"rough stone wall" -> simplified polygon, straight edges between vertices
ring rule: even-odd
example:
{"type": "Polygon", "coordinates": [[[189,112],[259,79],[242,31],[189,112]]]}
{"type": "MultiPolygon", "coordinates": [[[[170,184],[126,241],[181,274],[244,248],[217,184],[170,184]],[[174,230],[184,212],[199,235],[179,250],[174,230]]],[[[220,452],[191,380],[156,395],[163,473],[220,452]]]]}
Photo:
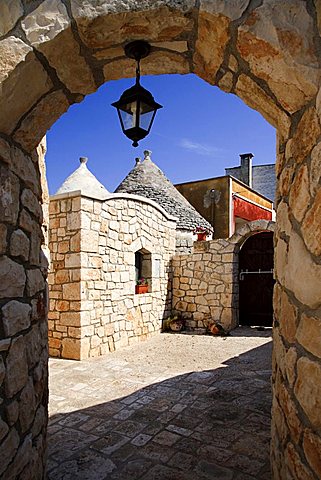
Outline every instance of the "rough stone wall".
{"type": "Polygon", "coordinates": [[[274,309],[273,392],[272,464],[275,480],[290,478],[309,480],[321,478],[321,424],[320,420],[321,404],[321,264],[320,260],[321,248],[321,190],[320,186],[321,164],[320,122],[321,114],[321,93],[319,93],[316,105],[301,110],[299,118],[293,120],[290,139],[280,145],[277,166],[277,223],[275,261],[277,283],[274,292],[274,309]]]}
{"type": "Polygon", "coordinates": [[[175,251],[175,233],[176,223],[163,211],[157,208],[148,201],[142,201],[130,195],[116,195],[104,202],[70,194],[66,199],[62,195],[53,197],[50,202],[50,249],[52,257],[52,268],[49,276],[50,292],[49,337],[50,355],[78,359],[101,355],[137,341],[146,339],[150,335],[160,331],[163,317],[169,315],[171,306],[170,285],[169,286],[170,261],[175,251]],[[142,248],[151,253],[152,276],[148,294],[135,294],[135,252],[142,248]]]}
{"type": "MultiPolygon", "coordinates": [[[[23,182],[30,165],[31,153],[51,126],[73,103],[81,101],[84,95],[95,91],[105,81],[133,76],[135,67],[132,60],[126,58],[121,47],[129,40],[144,38],[153,45],[153,53],[141,63],[143,74],[194,73],[206,81],[238,96],[252,108],[259,111],[278,131],[277,189],[278,227],[276,234],[276,293],[274,363],[274,390],[272,460],[274,479],[320,479],[321,439],[319,420],[315,415],[320,408],[320,387],[321,356],[318,349],[321,328],[320,299],[320,160],[321,156],[320,135],[320,53],[321,7],[319,0],[268,0],[256,1],[244,0],[226,1],[163,0],[86,2],[53,0],[25,1],[0,1],[0,143],[8,141],[11,148],[1,147],[1,166],[3,174],[1,203],[8,209],[7,199],[12,197],[14,216],[1,217],[1,231],[7,241],[1,263],[10,267],[7,276],[17,271],[19,282],[6,283],[2,294],[3,304],[12,300],[30,305],[32,296],[44,291],[39,268],[30,260],[20,263],[8,247],[9,235],[20,229],[29,234],[30,246],[40,254],[40,242],[35,241],[42,222],[31,215],[33,228],[18,225],[16,211],[21,209],[23,188],[18,191],[16,179],[23,182]],[[24,266],[29,272],[26,289],[16,287],[25,282],[24,266]],[[294,317],[292,334],[287,330],[292,313],[294,317]]],[[[22,339],[11,344],[13,355],[7,361],[8,350],[1,354],[12,378],[19,374],[21,365],[25,365],[25,335],[22,339]]],[[[16,428],[12,438],[6,432],[1,439],[1,458],[13,459],[17,448],[11,446],[26,439],[22,430],[16,428]]],[[[33,475],[21,474],[20,478],[37,478],[42,469],[41,445],[38,456],[29,456],[30,463],[24,469],[32,469],[33,475]]],[[[37,395],[43,399],[46,394],[46,370],[36,369],[37,395]]],[[[1,366],[1,417],[7,425],[5,407],[12,397],[3,386],[3,366],[1,366]]],[[[34,347],[34,365],[40,362],[45,335],[43,331],[34,347]]],[[[35,411],[31,421],[39,419],[35,411]]],[[[30,362],[29,374],[34,370],[30,362]]]]}
{"type": "Polygon", "coordinates": [[[0,478],[7,479],[23,478],[28,479],[43,479],[47,413],[47,322],[46,259],[40,249],[43,240],[40,177],[38,152],[28,155],[0,138],[0,334],[0,478]]]}
{"type": "Polygon", "coordinates": [[[239,276],[238,255],[241,244],[252,234],[259,231],[274,231],[274,222],[269,222],[265,220],[258,220],[242,225],[231,238],[206,241],[195,242],[193,252],[188,255],[176,255],[173,259],[173,293],[172,302],[173,312],[181,314],[186,321],[187,330],[207,331],[209,321],[219,321],[228,331],[238,325],[239,276]]]}
{"type": "Polygon", "coordinates": [[[73,339],[81,339],[81,306],[80,281],[81,275],[80,271],[81,261],[80,257],[81,227],[81,198],[77,196],[61,196],[56,200],[50,200],[49,207],[49,248],[51,261],[48,278],[49,290],[48,335],[49,355],[53,356],[79,359],[81,355],[81,344],[79,340],[73,342],[73,339]],[[73,350],[73,356],[69,352],[71,343],[73,350]]]}

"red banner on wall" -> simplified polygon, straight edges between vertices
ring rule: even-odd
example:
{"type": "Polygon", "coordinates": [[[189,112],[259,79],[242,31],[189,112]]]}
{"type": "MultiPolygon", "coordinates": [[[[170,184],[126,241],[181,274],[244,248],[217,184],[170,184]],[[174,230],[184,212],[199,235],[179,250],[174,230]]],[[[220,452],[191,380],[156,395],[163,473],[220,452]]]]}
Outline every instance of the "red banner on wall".
{"type": "Polygon", "coordinates": [[[258,220],[259,219],[272,220],[272,212],[258,206],[239,197],[233,196],[233,204],[234,218],[238,217],[248,221],[258,220]]]}

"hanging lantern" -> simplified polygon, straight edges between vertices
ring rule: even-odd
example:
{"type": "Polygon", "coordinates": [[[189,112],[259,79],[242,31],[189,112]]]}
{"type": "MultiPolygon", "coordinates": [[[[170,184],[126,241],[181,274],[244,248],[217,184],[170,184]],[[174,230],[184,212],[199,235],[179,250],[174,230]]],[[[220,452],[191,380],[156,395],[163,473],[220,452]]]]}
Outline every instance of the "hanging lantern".
{"type": "Polygon", "coordinates": [[[125,53],[127,57],[135,59],[137,63],[136,72],[136,81],[135,85],[128,89],[121,95],[120,99],[112,104],[117,110],[121,125],[124,134],[133,141],[133,146],[138,147],[138,141],[146,137],[150,132],[157,110],[163,106],[158,104],[151,93],[140,85],[140,60],[146,57],[150,52],[150,45],[144,41],[135,41],[126,45],[125,49],[125,53]]]}

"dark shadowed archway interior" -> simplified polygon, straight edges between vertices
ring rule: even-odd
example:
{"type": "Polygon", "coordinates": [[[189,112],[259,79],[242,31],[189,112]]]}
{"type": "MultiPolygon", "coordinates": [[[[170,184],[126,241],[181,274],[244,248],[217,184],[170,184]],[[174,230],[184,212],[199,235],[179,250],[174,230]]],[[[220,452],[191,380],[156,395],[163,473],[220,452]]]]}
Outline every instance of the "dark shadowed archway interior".
{"type": "Polygon", "coordinates": [[[274,284],[273,273],[273,232],[262,232],[254,235],[247,239],[240,250],[239,263],[239,313],[240,325],[257,326],[272,326],[273,318],[273,288],[274,284]]]}

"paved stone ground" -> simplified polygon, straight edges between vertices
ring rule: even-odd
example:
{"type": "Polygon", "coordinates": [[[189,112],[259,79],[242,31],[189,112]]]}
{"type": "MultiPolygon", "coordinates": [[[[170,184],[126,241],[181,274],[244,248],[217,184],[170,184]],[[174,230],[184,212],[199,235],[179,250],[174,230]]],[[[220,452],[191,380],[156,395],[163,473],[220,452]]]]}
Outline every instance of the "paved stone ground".
{"type": "Polygon", "coordinates": [[[240,328],[227,338],[177,334],[162,334],[107,356],[80,362],[55,359],[50,359],[50,408],[48,476],[49,480],[222,480],[267,480],[271,478],[269,467],[270,415],[271,401],[270,381],[271,369],[271,331],[260,332],[247,328],[240,328]]]}

